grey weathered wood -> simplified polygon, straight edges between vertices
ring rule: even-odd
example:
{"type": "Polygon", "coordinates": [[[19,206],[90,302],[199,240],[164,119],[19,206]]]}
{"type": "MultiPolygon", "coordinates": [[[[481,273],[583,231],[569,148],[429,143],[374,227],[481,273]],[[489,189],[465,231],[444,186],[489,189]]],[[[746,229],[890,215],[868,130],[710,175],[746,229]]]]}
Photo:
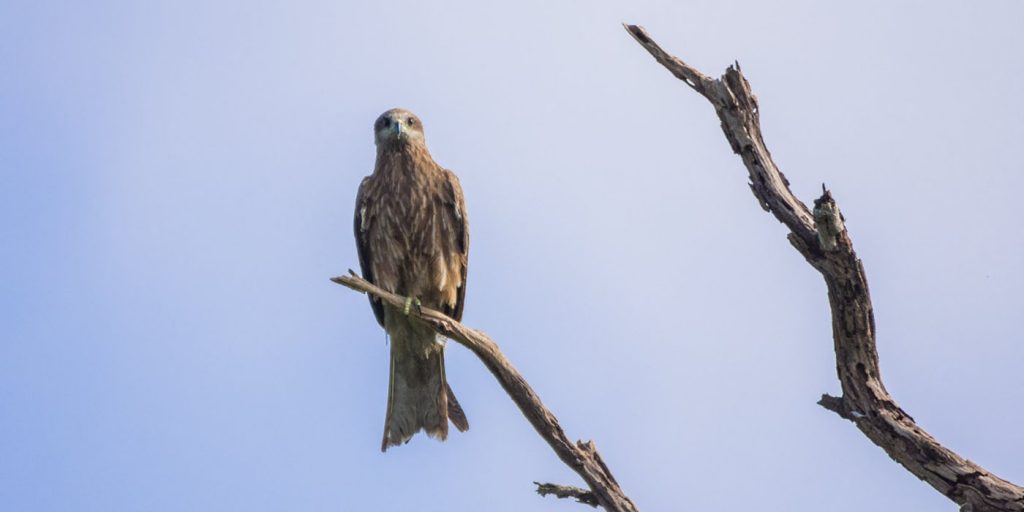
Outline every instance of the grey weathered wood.
{"type": "Polygon", "coordinates": [[[880,374],[872,306],[864,268],[856,254],[836,203],[828,190],[816,201],[813,214],[790,190],[787,181],[774,162],[762,138],[757,100],[738,65],[730,66],[721,78],[713,79],[665,51],[638,25],[624,25],[630,35],[662,65],[709,101],[719,117],[723,131],[733,149],[742,159],[750,175],[750,187],[762,207],[790,229],[789,241],[811,265],[822,274],[827,286],[831,310],[838,377],[843,391],[842,397],[823,396],[819,404],[855,424],[866,436],[906,469],[961,506],[963,511],[984,512],[995,511],[1024,512],[1024,488],[1004,480],[941,445],[896,404],[883,385],[880,374]]]}
{"type": "Polygon", "coordinates": [[[580,503],[591,505],[596,508],[599,504],[595,495],[591,492],[577,487],[547,483],[533,482],[537,487],[536,492],[542,496],[552,495],[564,499],[571,498],[580,503]]]}
{"type": "MultiPolygon", "coordinates": [[[[409,314],[429,324],[440,334],[459,343],[474,353],[495,377],[537,432],[551,447],[562,461],[577,473],[587,483],[592,497],[608,512],[637,512],[637,508],[624,493],[599,455],[593,441],[574,443],[566,436],[557,419],[546,407],[525,379],[512,365],[500,350],[496,343],[483,332],[469,328],[440,312],[427,308],[413,308],[409,314]]],[[[398,308],[405,308],[406,298],[386,291],[359,277],[350,270],[350,275],[332,278],[332,281],[358,291],[371,294],[398,308]]]]}

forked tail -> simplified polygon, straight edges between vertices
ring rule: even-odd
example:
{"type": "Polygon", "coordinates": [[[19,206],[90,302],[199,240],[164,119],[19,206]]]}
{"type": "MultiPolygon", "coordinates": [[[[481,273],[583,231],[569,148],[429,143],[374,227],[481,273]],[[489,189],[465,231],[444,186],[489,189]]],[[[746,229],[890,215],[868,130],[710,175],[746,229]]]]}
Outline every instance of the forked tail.
{"type": "Polygon", "coordinates": [[[435,335],[431,330],[429,340],[411,340],[392,337],[388,401],[382,445],[382,450],[405,443],[418,431],[423,430],[431,437],[443,440],[447,438],[449,418],[459,431],[466,431],[469,427],[465,414],[446,381],[444,365],[444,346],[435,341],[435,335]]]}

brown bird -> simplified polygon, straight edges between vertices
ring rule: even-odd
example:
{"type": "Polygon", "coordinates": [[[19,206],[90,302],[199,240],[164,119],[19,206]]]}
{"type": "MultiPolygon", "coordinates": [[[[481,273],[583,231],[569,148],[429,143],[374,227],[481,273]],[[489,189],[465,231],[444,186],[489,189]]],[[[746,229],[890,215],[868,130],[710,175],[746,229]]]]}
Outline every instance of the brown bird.
{"type": "Polygon", "coordinates": [[[444,358],[445,340],[424,323],[409,316],[410,307],[421,305],[444,312],[456,320],[461,320],[465,296],[469,241],[468,223],[462,189],[455,174],[434,162],[426,146],[422,124],[417,116],[403,109],[391,109],[382,114],[374,124],[377,155],[373,173],[362,181],[357,195],[354,227],[360,264],[365,279],[386,290],[409,298],[404,309],[392,307],[371,296],[370,303],[377,320],[390,338],[390,374],[382,450],[404,443],[420,430],[437,439],[446,440],[449,420],[462,432],[468,429],[467,418],[446,381],[444,358]]]}

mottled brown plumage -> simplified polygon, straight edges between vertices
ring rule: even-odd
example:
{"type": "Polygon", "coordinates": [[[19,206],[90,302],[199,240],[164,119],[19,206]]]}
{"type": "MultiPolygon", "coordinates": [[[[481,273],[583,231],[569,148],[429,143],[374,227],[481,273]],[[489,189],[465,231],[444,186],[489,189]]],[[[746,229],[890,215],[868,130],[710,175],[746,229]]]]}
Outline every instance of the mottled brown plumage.
{"type": "MultiPolygon", "coordinates": [[[[374,172],[363,180],[357,196],[354,228],[363,277],[382,288],[401,295],[418,299],[423,306],[442,311],[458,320],[462,318],[468,259],[468,224],[461,187],[455,174],[434,162],[425,144],[421,122],[414,114],[401,109],[392,109],[381,115],[374,125],[377,154],[374,172]]],[[[429,328],[406,314],[371,297],[370,304],[378,321],[388,334],[391,344],[391,367],[382,451],[407,441],[420,429],[441,440],[446,439],[449,418],[461,432],[468,429],[468,422],[446,381],[444,369],[444,341],[429,328]]]]}

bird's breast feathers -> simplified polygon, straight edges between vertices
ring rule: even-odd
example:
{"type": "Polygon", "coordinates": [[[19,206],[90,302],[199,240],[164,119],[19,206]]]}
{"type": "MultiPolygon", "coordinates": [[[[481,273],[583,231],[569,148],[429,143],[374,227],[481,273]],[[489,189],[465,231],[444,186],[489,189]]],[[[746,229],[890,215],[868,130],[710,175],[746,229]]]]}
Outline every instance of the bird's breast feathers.
{"type": "Polygon", "coordinates": [[[381,286],[390,287],[397,293],[414,295],[423,299],[435,299],[442,304],[455,305],[459,289],[462,284],[461,273],[462,262],[459,254],[456,227],[451,219],[463,217],[458,207],[453,204],[443,175],[422,176],[418,179],[398,179],[388,184],[388,174],[374,175],[383,182],[369,184],[377,189],[360,208],[361,225],[374,257],[374,273],[381,286]]]}

